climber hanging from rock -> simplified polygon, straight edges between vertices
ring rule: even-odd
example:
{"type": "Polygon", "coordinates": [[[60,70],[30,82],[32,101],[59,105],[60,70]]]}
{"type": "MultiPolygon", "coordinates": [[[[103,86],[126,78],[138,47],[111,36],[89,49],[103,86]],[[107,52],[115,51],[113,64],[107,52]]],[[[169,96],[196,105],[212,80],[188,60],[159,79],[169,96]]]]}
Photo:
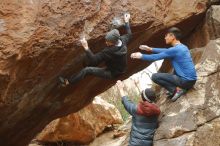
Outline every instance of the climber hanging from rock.
{"type": "Polygon", "coordinates": [[[145,45],[141,45],[139,48],[146,51],[155,54],[148,54],[150,55],[140,53],[140,52],[133,53],[131,54],[131,58],[136,59],[140,59],[150,61],[154,61],[164,59],[170,59],[171,62],[174,69],[174,74],[166,73],[157,73],[153,74],[151,78],[156,84],[160,85],[165,88],[168,92],[167,93],[168,97],[173,101],[175,101],[180,97],[185,94],[188,90],[192,88],[196,82],[197,78],[197,76],[194,64],[189,50],[188,47],[181,43],[180,40],[182,37],[181,31],[179,28],[173,27],[166,32],[165,39],[166,44],[171,45],[173,46],[169,48],[152,48],[145,45]]]}
{"type": "Polygon", "coordinates": [[[155,92],[151,89],[146,89],[142,91],[141,96],[142,100],[136,105],[129,99],[124,90],[124,83],[119,80],[116,84],[122,98],[122,103],[127,112],[131,115],[132,115],[132,124],[131,131],[130,135],[129,146],[152,146],[153,144],[153,140],[154,134],[158,125],[158,117],[160,113],[160,109],[159,108],[154,102],[156,98],[155,92]]]}
{"type": "Polygon", "coordinates": [[[127,34],[120,36],[119,30],[115,29],[114,29],[108,32],[105,37],[107,47],[105,48],[100,52],[95,54],[89,49],[88,44],[85,38],[82,39],[81,42],[82,45],[85,50],[85,51],[90,63],[90,66],[83,69],[77,74],[73,75],[69,78],[59,77],[60,83],[61,81],[62,86],[66,86],[70,84],[73,84],[84,78],[87,75],[93,75],[101,78],[108,79],[113,79],[124,73],[127,67],[127,45],[130,40],[132,36],[132,33],[129,24],[130,16],[131,15],[127,13],[125,14],[124,15],[125,26],[127,33],[127,34]],[[105,68],[95,67],[98,65],[103,62],[105,62],[106,67],[105,68]]]}

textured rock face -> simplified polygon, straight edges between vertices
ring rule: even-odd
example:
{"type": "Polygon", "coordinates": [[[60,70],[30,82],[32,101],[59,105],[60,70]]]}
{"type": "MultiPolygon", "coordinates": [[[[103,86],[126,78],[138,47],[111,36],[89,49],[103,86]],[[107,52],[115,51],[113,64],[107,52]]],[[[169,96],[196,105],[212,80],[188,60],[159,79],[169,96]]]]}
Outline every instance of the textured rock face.
{"type": "MultiPolygon", "coordinates": [[[[163,36],[163,30],[167,27],[180,23],[179,26],[183,29],[186,34],[190,33],[200,21],[206,9],[207,0],[184,0],[180,5],[178,0],[159,0],[155,1],[137,0],[122,0],[118,1],[104,0],[76,0],[72,1],[68,0],[24,0],[20,1],[10,0],[1,0],[0,5],[0,79],[1,82],[0,87],[0,144],[18,146],[27,144],[44,126],[57,117],[64,116],[70,113],[75,112],[87,105],[91,102],[93,97],[111,86],[115,82],[98,79],[90,76],[78,84],[65,89],[59,89],[57,86],[57,77],[60,75],[67,75],[78,72],[83,66],[84,54],[78,42],[79,37],[84,33],[89,40],[91,48],[94,52],[99,51],[104,45],[103,36],[109,29],[109,25],[112,19],[120,16],[122,12],[129,11],[132,16],[132,30],[135,34],[133,40],[129,45],[129,54],[141,43],[146,43],[159,47],[162,43],[163,39],[157,35],[163,36]],[[154,41],[156,36],[157,42],[154,41]]],[[[136,72],[148,64],[129,60],[129,65],[127,73],[120,78],[125,78],[136,72]]]]}
{"type": "Polygon", "coordinates": [[[89,105],[85,108],[74,114],[71,114],[63,118],[54,120],[48,125],[45,128],[37,137],[36,139],[39,141],[44,142],[52,142],[57,143],[55,142],[63,141],[75,143],[86,144],[90,142],[105,129],[107,126],[115,124],[121,124],[123,121],[121,116],[119,112],[114,105],[112,105],[108,103],[99,97],[95,97],[94,101],[89,105]]]}

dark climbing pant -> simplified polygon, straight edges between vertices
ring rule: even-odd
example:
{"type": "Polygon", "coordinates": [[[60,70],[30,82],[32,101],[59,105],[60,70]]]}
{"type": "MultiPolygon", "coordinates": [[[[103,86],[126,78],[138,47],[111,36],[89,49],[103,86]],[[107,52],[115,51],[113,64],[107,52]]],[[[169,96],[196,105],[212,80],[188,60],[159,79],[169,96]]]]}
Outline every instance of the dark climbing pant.
{"type": "Polygon", "coordinates": [[[188,81],[182,79],[178,76],[173,74],[165,73],[156,73],[154,74],[153,74],[151,78],[153,82],[163,87],[171,93],[174,93],[176,89],[176,87],[180,87],[180,88],[188,90],[192,88],[196,82],[196,80],[190,80],[192,81],[188,80],[188,81]]]}
{"type": "Polygon", "coordinates": [[[84,78],[85,78],[86,75],[92,75],[102,78],[106,79],[110,79],[114,78],[114,76],[110,70],[104,68],[94,67],[87,67],[83,69],[76,75],[73,75],[67,80],[71,83],[69,84],[73,84],[84,78]]]}

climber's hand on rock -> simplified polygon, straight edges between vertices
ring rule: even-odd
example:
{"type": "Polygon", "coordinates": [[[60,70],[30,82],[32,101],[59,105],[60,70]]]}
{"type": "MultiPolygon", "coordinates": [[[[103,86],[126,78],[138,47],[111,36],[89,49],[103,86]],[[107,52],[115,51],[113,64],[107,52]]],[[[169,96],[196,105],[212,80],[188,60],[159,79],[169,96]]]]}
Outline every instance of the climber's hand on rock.
{"type": "Polygon", "coordinates": [[[128,13],[124,14],[124,19],[125,23],[128,23],[130,19],[130,15],[131,14],[128,13]]]}
{"type": "Polygon", "coordinates": [[[141,59],[143,55],[141,54],[143,53],[137,52],[136,53],[132,53],[131,56],[132,59],[141,59]]]}
{"type": "Polygon", "coordinates": [[[88,43],[86,39],[85,38],[85,37],[80,40],[80,41],[85,50],[86,50],[90,49],[88,47],[88,43]]]}
{"type": "Polygon", "coordinates": [[[140,45],[139,48],[140,49],[145,51],[152,52],[152,48],[146,45],[140,45]]]}

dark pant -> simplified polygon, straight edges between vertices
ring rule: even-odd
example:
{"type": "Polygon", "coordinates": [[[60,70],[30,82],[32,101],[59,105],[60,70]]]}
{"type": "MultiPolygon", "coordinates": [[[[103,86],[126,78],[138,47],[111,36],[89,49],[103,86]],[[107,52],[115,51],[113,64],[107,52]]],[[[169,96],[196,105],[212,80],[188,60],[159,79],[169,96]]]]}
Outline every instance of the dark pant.
{"type": "Polygon", "coordinates": [[[176,87],[180,87],[180,88],[188,90],[192,88],[196,82],[196,80],[188,81],[182,79],[178,76],[173,74],[163,73],[156,73],[154,74],[153,74],[151,78],[153,81],[154,82],[159,85],[163,87],[169,91],[170,93],[174,93],[176,89],[176,87]]]}
{"type": "Polygon", "coordinates": [[[110,79],[114,78],[114,76],[110,70],[104,68],[94,67],[87,67],[83,69],[78,73],[79,74],[73,75],[67,80],[72,84],[73,84],[84,78],[85,78],[86,75],[92,75],[102,78],[106,79],[110,79]]]}

